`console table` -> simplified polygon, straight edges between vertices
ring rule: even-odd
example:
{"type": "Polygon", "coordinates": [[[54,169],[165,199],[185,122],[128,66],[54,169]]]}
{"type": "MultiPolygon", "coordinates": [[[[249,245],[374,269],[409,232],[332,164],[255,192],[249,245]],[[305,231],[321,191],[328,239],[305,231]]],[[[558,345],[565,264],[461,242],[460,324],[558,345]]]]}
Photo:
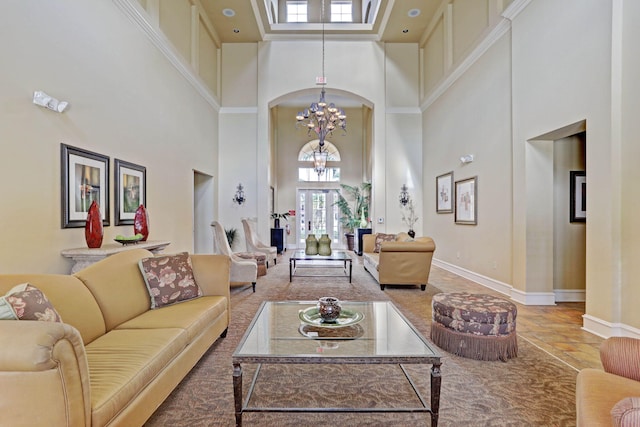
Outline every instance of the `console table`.
{"type": "Polygon", "coordinates": [[[100,248],[88,248],[86,247],[61,250],[61,255],[67,258],[71,258],[74,262],[71,271],[72,274],[86,267],[111,255],[128,250],[135,249],[146,249],[155,254],[160,252],[172,242],[169,241],[146,241],[133,244],[124,245],[116,243],[103,244],[100,248]]]}
{"type": "Polygon", "coordinates": [[[276,247],[278,254],[282,253],[285,249],[284,240],[284,228],[271,228],[271,234],[270,245],[276,247]]]}

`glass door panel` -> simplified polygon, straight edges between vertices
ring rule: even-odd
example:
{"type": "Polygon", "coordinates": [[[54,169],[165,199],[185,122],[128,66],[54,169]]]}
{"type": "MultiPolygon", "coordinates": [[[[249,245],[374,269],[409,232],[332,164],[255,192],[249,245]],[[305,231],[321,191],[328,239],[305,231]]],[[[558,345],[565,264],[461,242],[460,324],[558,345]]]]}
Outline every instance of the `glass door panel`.
{"type": "Polygon", "coordinates": [[[321,189],[310,189],[308,190],[298,190],[298,201],[296,225],[298,248],[305,248],[305,241],[308,235],[313,234],[318,238],[323,234],[328,234],[332,241],[332,248],[343,248],[342,238],[340,240],[340,224],[338,220],[338,207],[333,205],[336,199],[336,194],[333,190],[321,189]]]}

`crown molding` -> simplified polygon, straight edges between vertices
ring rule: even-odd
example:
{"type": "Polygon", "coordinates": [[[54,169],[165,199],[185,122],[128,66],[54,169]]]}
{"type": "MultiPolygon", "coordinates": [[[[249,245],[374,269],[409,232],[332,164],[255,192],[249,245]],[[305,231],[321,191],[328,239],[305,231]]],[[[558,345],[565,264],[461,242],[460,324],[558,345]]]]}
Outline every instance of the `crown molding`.
{"type": "Polygon", "coordinates": [[[529,4],[532,0],[515,0],[503,11],[502,16],[507,19],[511,21],[521,13],[529,4]]]}
{"type": "Polygon", "coordinates": [[[151,24],[147,13],[137,1],[133,0],[112,0],[115,5],[134,23],[147,35],[154,45],[169,61],[178,71],[194,88],[215,110],[219,111],[220,107],[219,103],[198,75],[193,70],[191,66],[185,63],[183,59],[163,33],[157,28],[151,24]]]}

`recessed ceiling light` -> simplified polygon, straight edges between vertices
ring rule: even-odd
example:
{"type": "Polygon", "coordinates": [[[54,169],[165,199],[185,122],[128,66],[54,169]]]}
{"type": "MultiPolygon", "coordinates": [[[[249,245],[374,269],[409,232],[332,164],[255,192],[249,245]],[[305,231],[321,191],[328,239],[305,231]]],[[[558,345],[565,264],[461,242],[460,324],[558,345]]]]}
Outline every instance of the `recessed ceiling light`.
{"type": "Polygon", "coordinates": [[[234,28],[233,31],[234,33],[238,33],[241,31],[237,28],[234,28]]]}
{"type": "Polygon", "coordinates": [[[416,17],[420,15],[421,11],[420,9],[412,9],[408,12],[408,16],[414,18],[412,17],[416,17]]]}
{"type": "Polygon", "coordinates": [[[224,16],[228,17],[232,17],[235,16],[235,12],[234,10],[229,8],[224,8],[222,12],[224,16]]]}

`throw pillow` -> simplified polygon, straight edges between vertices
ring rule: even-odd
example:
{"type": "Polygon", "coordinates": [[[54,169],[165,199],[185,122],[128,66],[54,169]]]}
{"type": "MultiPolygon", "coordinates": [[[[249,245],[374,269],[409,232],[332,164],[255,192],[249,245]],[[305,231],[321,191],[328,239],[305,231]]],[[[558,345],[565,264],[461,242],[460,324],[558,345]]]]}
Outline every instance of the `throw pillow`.
{"type": "Polygon", "coordinates": [[[202,296],[202,291],[197,284],[194,277],[190,258],[187,252],[183,252],[175,255],[162,256],[146,258],[139,261],[139,266],[151,299],[151,309],[157,308],[202,296]]]}
{"type": "Polygon", "coordinates": [[[374,253],[379,253],[380,251],[381,243],[387,241],[395,241],[396,239],[396,235],[394,234],[376,233],[375,242],[374,253]]]}
{"type": "Polygon", "coordinates": [[[0,320],[35,320],[40,321],[63,322],[60,316],[41,290],[30,284],[25,283],[16,286],[10,290],[5,296],[0,297],[0,320]]]}

